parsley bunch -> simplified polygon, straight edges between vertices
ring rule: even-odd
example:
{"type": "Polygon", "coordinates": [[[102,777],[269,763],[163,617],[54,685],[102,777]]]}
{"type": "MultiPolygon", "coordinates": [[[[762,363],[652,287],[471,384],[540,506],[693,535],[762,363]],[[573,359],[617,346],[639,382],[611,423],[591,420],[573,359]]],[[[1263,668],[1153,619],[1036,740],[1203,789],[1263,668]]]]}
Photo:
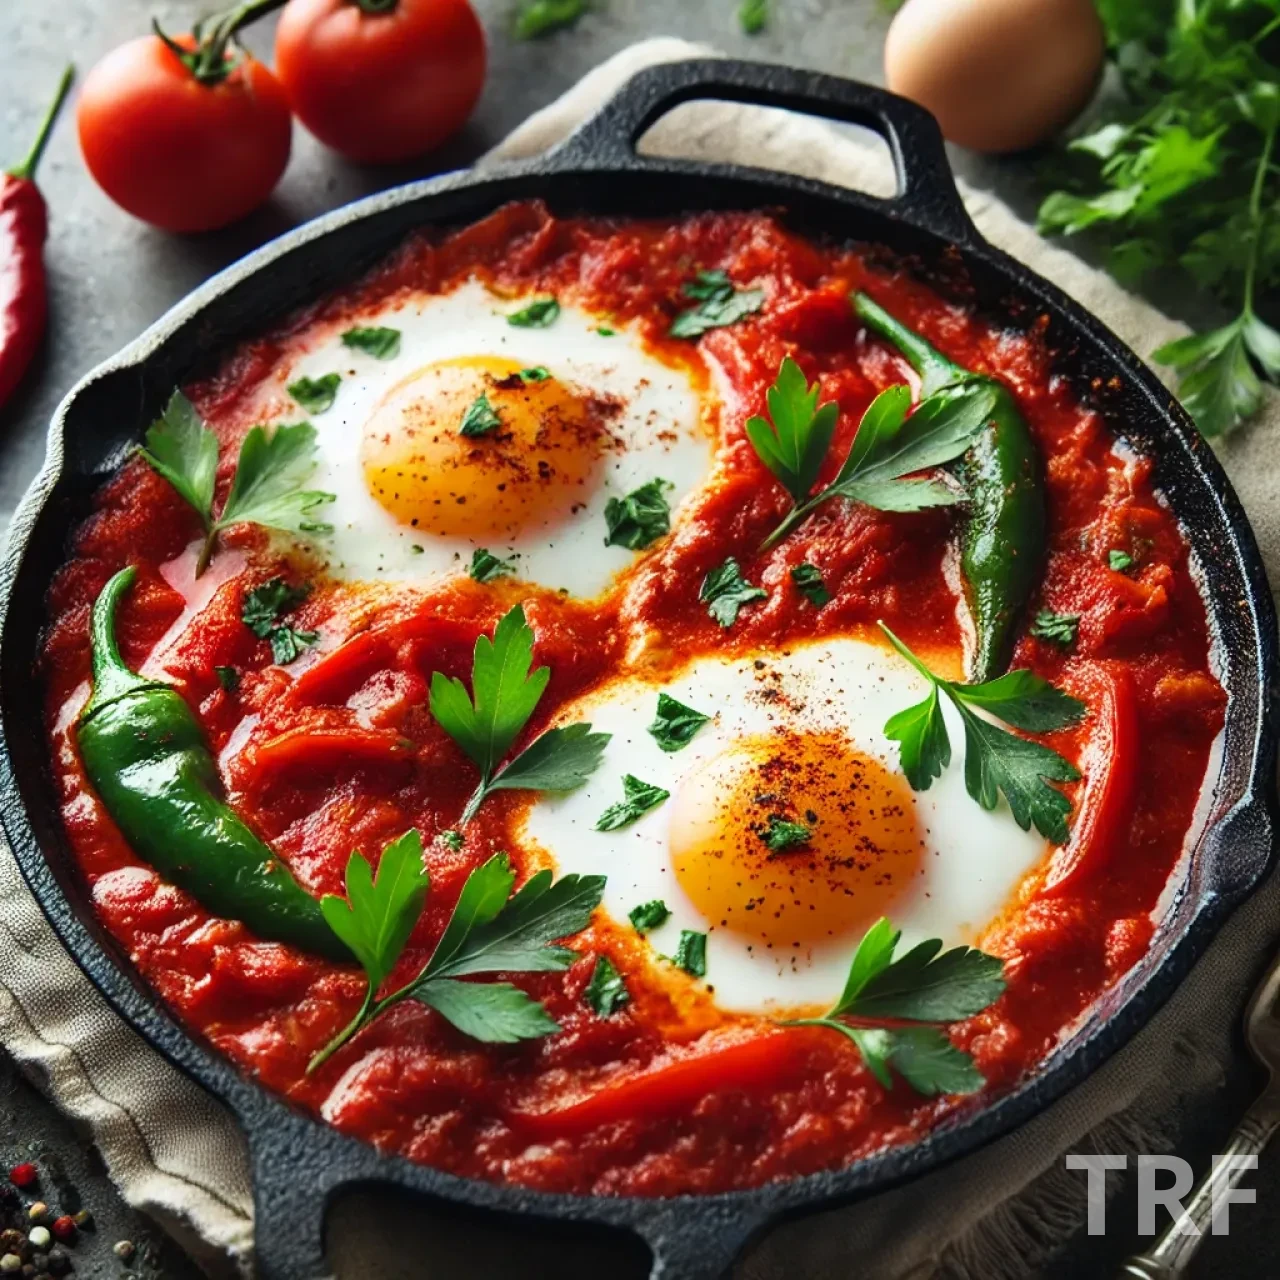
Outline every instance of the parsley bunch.
{"type": "Polygon", "coordinates": [[[1053,163],[1059,186],[1040,205],[1040,228],[1069,236],[1095,228],[1108,233],[1110,270],[1126,284],[1177,269],[1235,313],[1225,326],[1166,344],[1153,357],[1179,372],[1179,395],[1205,435],[1225,434],[1256,414],[1262,400],[1259,373],[1280,381],[1280,333],[1257,314],[1259,292],[1280,282],[1280,222],[1274,214],[1280,191],[1274,146],[1280,126],[1280,13],[1274,0],[1098,0],[1113,58],[1123,82],[1123,100],[1109,104],[1091,131],[1069,142],[1053,163]]]}
{"type": "Polygon", "coordinates": [[[290,532],[314,534],[332,532],[331,526],[317,521],[312,513],[316,507],[334,501],[335,495],[302,487],[315,468],[315,430],[310,423],[282,424],[269,433],[263,426],[254,426],[243,439],[231,487],[219,516],[212,513],[218,458],[218,441],[186,396],[175,390],[161,417],[149,427],[140,454],[199,515],[206,535],[196,566],[197,578],[208,565],[222,530],[234,524],[250,523],[290,532]]]}
{"type": "Polygon", "coordinates": [[[505,853],[496,854],[468,876],[453,912],[427,963],[411,980],[379,1001],[377,994],[394,969],[421,914],[431,885],[419,833],[412,829],[383,849],[376,877],[367,859],[354,851],[346,868],[346,898],[327,894],[319,904],[326,920],[361,963],[368,980],[364,1000],[353,1020],[311,1059],[307,1071],[312,1073],[383,1011],[409,998],[432,1007],[466,1035],[486,1043],[510,1043],[549,1035],[560,1028],[540,1003],[509,982],[466,983],[459,978],[499,973],[564,971],[577,957],[577,952],[549,944],[583,930],[604,893],[605,877],[570,874],[554,882],[550,871],[538,872],[513,894],[515,874],[505,853]]]}
{"type": "Polygon", "coordinates": [[[975,1016],[996,1001],[1005,990],[1002,960],[963,945],[944,952],[940,939],[926,940],[896,959],[893,954],[902,935],[883,917],[866,932],[856,951],[843,992],[835,1004],[822,1017],[792,1020],[784,1025],[824,1026],[845,1035],[856,1045],[867,1067],[885,1088],[893,1088],[891,1065],[917,1093],[927,1096],[972,1093],[986,1082],[968,1053],[955,1047],[939,1025],[975,1016]]]}

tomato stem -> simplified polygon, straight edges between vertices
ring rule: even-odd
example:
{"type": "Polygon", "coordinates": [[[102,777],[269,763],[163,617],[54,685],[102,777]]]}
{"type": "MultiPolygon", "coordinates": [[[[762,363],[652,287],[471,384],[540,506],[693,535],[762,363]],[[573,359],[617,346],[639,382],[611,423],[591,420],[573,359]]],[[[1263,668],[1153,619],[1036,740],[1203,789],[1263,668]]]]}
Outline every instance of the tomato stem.
{"type": "Polygon", "coordinates": [[[214,86],[226,79],[239,60],[228,57],[227,47],[241,29],[283,6],[287,0],[243,0],[243,2],[196,23],[192,30],[195,48],[187,49],[167,34],[156,19],[152,18],[152,26],[155,33],[202,85],[214,86]]]}
{"type": "Polygon", "coordinates": [[[34,141],[24,160],[15,168],[8,170],[9,176],[22,180],[31,180],[50,136],[58,115],[70,89],[74,75],[74,65],[67,65],[60,80],[57,91],[40,124],[34,141]]]}

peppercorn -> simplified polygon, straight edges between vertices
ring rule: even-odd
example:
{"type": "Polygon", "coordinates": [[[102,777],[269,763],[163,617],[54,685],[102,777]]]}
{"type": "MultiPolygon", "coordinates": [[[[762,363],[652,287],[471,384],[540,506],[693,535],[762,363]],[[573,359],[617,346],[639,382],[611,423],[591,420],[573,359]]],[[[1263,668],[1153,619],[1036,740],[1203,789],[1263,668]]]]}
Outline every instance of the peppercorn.
{"type": "Polygon", "coordinates": [[[20,1230],[10,1228],[0,1232],[0,1254],[13,1253],[21,1255],[25,1250],[27,1238],[20,1230]]]}
{"type": "Polygon", "coordinates": [[[135,1251],[135,1246],[130,1240],[123,1239],[116,1242],[113,1246],[113,1252],[123,1261],[128,1261],[133,1255],[135,1251]]]}
{"type": "Polygon", "coordinates": [[[74,1239],[76,1234],[76,1226],[71,1216],[63,1214],[52,1222],[52,1232],[59,1240],[70,1241],[74,1239]]]}
{"type": "Polygon", "coordinates": [[[51,1243],[51,1236],[48,1228],[41,1226],[34,1226],[29,1233],[29,1239],[30,1243],[33,1248],[42,1250],[48,1248],[51,1243]]]}
{"type": "Polygon", "coordinates": [[[49,1272],[55,1276],[63,1275],[71,1270],[72,1262],[69,1252],[61,1245],[55,1244],[49,1251],[46,1265],[49,1272]]]}
{"type": "Polygon", "coordinates": [[[6,1253],[0,1257],[0,1273],[10,1274],[20,1271],[23,1265],[21,1257],[14,1253],[6,1253]]]}
{"type": "Polygon", "coordinates": [[[37,1200],[28,1208],[28,1217],[33,1222],[42,1222],[48,1217],[50,1212],[49,1207],[45,1202],[37,1200]]]}
{"type": "Polygon", "coordinates": [[[10,1170],[9,1179],[15,1186],[22,1187],[30,1186],[37,1181],[39,1174],[37,1167],[34,1163],[26,1162],[17,1165],[10,1170]]]}

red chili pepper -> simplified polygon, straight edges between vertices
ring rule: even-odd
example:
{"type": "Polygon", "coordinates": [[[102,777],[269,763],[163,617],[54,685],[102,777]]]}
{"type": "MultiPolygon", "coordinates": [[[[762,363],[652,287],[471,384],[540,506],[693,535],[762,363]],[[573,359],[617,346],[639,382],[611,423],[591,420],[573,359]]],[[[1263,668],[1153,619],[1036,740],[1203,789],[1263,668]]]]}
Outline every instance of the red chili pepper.
{"type": "Polygon", "coordinates": [[[0,176],[0,407],[7,401],[31,362],[43,334],[47,315],[47,291],[42,249],[47,235],[46,205],[33,179],[36,167],[72,81],[73,68],[68,65],[26,160],[0,176]]]}

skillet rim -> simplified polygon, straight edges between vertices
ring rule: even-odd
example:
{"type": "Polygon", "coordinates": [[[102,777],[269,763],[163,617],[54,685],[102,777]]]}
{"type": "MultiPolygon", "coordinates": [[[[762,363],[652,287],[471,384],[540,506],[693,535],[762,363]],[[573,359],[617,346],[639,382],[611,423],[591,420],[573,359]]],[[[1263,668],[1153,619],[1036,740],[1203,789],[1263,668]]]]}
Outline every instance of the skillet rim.
{"type": "MultiPolygon", "coordinates": [[[[1222,527],[1246,597],[1241,603],[1257,639],[1253,732],[1235,746],[1249,759],[1236,805],[1200,833],[1198,848],[1238,841],[1267,848],[1266,856],[1232,883],[1205,891],[1178,938],[1139,983],[1136,968],[1107,995],[1116,1007],[1105,1020],[1048,1057],[1037,1073],[994,1102],[906,1147],[890,1148],[847,1167],[742,1191],[664,1199],[568,1196],[461,1178],[380,1153],[269,1093],[182,1027],[100,943],[59,885],[34,832],[11,757],[8,698],[0,695],[0,814],[24,875],[64,945],[132,1029],[231,1108],[250,1140],[261,1236],[265,1227],[292,1222],[346,1184],[381,1180],[500,1213],[622,1226],[639,1233],[656,1253],[655,1275],[716,1275],[762,1225],[782,1215],[826,1207],[901,1183],[977,1149],[1043,1110],[1128,1041],[1167,999],[1233,907],[1259,882],[1269,867],[1273,797],[1276,640],[1272,601],[1252,531],[1216,459],[1156,377],[1104,326],[1058,290],[982,240],[969,223],[953,189],[937,190],[941,142],[924,112],[877,89],[785,68],[716,60],[694,60],[642,70],[594,117],[549,156],[420,182],[367,198],[300,227],[218,274],[79,383],[60,404],[50,427],[48,460],[15,513],[0,575],[0,622],[7,620],[34,531],[67,482],[64,429],[76,402],[112,376],[145,369],[234,287],[343,229],[395,209],[419,209],[419,224],[430,224],[441,197],[458,192],[489,209],[506,201],[487,193],[533,179],[554,184],[631,172],[717,182],[719,192],[768,188],[778,204],[804,196],[824,205],[905,224],[932,241],[954,245],[1059,319],[1145,398],[1196,485],[1222,527]],[[810,179],[747,167],[637,158],[630,146],[643,127],[680,101],[709,96],[817,109],[843,103],[845,111],[820,111],[886,131],[908,189],[888,202],[810,179]],[[315,1174],[303,1197],[288,1188],[303,1168],[315,1174]],[[922,153],[904,157],[903,140],[920,145],[922,153]]],[[[274,1259],[274,1241],[262,1239],[259,1246],[271,1275],[302,1275],[274,1259]]],[[[1221,603],[1204,594],[1210,620],[1220,623],[1221,603]]],[[[1193,547],[1198,537],[1171,502],[1193,547]]],[[[120,458],[106,457],[100,468],[112,470],[120,458]]]]}

